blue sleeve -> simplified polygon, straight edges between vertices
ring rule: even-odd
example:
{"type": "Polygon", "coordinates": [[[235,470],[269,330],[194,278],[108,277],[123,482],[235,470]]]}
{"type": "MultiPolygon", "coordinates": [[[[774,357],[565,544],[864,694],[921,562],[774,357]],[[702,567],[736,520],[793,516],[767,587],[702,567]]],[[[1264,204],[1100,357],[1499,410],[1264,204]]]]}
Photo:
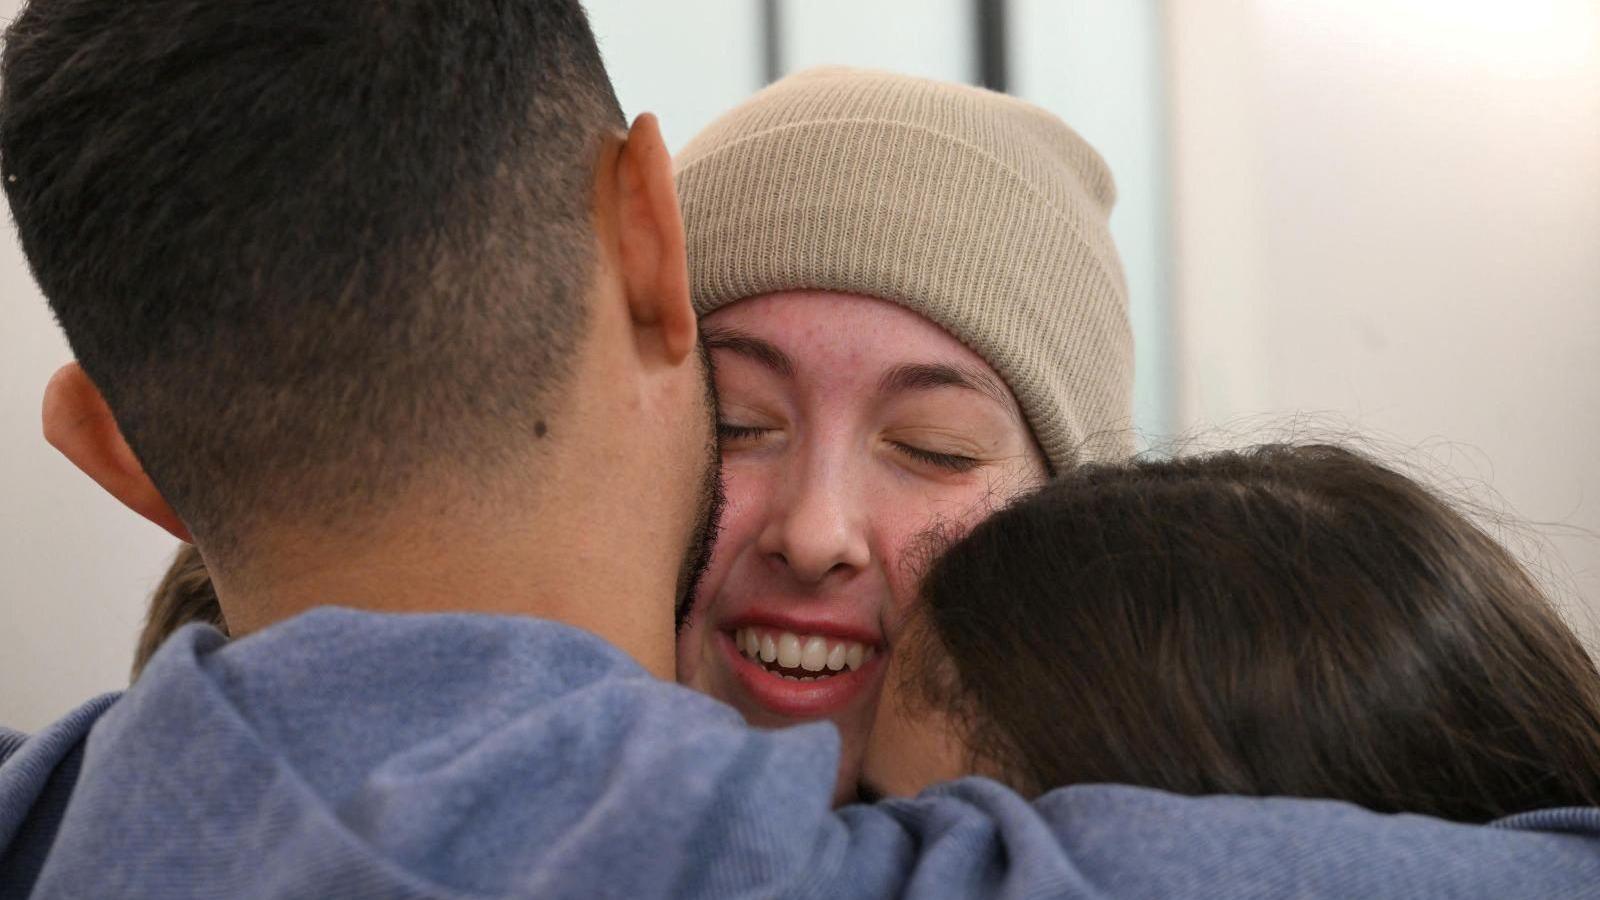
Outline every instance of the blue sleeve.
{"type": "Polygon", "coordinates": [[[831,724],[763,732],[746,728],[731,709],[683,688],[653,680],[596,638],[560,626],[476,617],[379,617],[341,612],[312,615],[226,647],[200,633],[173,639],[92,734],[80,784],[40,884],[40,896],[727,897],[1161,897],[1544,896],[1575,895],[1600,882],[1600,846],[1593,826],[1551,831],[1463,826],[1412,816],[1379,816],[1336,802],[1183,797],[1125,787],[1087,786],[1055,791],[1032,804],[994,782],[971,778],[902,802],[829,809],[839,743],[831,724]]]}
{"type": "Polygon", "coordinates": [[[0,726],[0,764],[4,763],[29,737],[26,733],[0,726]]]}

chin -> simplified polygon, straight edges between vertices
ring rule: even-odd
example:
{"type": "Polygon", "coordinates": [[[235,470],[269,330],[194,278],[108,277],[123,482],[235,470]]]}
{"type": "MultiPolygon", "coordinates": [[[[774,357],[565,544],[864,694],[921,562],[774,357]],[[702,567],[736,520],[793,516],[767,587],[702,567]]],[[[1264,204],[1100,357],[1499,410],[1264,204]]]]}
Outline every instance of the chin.
{"type": "Polygon", "coordinates": [[[728,630],[707,627],[703,619],[696,617],[679,637],[678,681],[734,707],[753,727],[779,729],[823,720],[833,722],[841,737],[840,767],[834,795],[835,805],[855,802],[861,763],[887,668],[884,655],[875,651],[869,655],[862,641],[855,668],[848,663],[852,650],[850,641],[837,641],[828,653],[837,659],[841,642],[846,663],[835,669],[809,670],[802,666],[778,666],[779,659],[763,662],[758,641],[753,655],[745,652],[750,649],[750,628],[744,627],[728,630]]]}

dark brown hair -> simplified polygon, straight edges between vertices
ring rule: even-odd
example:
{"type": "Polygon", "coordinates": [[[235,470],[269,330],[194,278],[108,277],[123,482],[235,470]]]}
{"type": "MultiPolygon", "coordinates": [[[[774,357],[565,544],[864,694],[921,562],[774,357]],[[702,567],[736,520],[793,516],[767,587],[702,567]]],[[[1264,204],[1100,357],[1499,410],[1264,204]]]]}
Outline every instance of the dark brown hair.
{"type": "Polygon", "coordinates": [[[167,572],[153,594],[145,623],[138,640],[132,670],[132,679],[136,680],[156,651],[178,629],[193,622],[208,624],[227,634],[227,628],[206,564],[194,545],[185,544],[180,547],[167,572]]]}
{"type": "Polygon", "coordinates": [[[626,126],[578,0],[276,0],[267,3],[166,0],[30,0],[7,31],[0,77],[0,171],[26,257],[79,362],[104,395],[144,469],[215,559],[253,521],[290,514],[337,520],[426,477],[442,459],[457,468],[496,463],[537,441],[581,335],[593,262],[592,187],[601,140],[626,126]]]}
{"type": "Polygon", "coordinates": [[[1409,811],[1476,823],[1535,808],[1600,804],[1600,677],[1586,651],[1509,552],[1444,502],[1408,478],[1339,446],[1267,446],[1240,452],[1078,469],[984,522],[933,564],[925,579],[923,613],[911,630],[913,696],[953,713],[978,769],[997,772],[1029,792],[1090,781],[1124,783],[1194,794],[1285,795],[1342,799],[1379,811],[1409,811]]]}

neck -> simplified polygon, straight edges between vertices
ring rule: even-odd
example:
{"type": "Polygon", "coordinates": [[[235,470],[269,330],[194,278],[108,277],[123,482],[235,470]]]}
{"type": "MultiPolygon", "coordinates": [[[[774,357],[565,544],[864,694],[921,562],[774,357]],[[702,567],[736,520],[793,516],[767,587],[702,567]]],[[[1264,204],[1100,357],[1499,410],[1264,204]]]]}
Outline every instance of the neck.
{"type": "Polygon", "coordinates": [[[495,492],[493,504],[432,496],[392,506],[381,521],[339,528],[338,533],[292,533],[280,528],[253,546],[248,570],[215,574],[217,593],[232,634],[239,637],[318,606],[333,605],[392,613],[472,613],[529,616],[563,622],[590,631],[622,649],[656,676],[671,679],[676,566],[670,556],[648,550],[653,543],[599,491],[562,490],[562,486],[594,485],[594,473],[579,479],[558,470],[570,464],[543,452],[536,462],[542,477],[538,496],[510,489],[495,492]]]}
{"type": "Polygon", "coordinates": [[[236,572],[213,567],[215,587],[231,634],[242,635],[325,604],[388,612],[461,612],[533,616],[581,627],[616,645],[658,678],[674,676],[674,607],[684,560],[714,463],[709,421],[684,418],[704,398],[705,380],[695,355],[675,364],[640,363],[638,347],[656,339],[628,319],[626,303],[596,301],[585,347],[533,447],[493,473],[478,472],[453,479],[443,471],[415,479],[429,490],[387,499],[380,518],[310,531],[277,523],[250,537],[248,558],[236,572]]]}

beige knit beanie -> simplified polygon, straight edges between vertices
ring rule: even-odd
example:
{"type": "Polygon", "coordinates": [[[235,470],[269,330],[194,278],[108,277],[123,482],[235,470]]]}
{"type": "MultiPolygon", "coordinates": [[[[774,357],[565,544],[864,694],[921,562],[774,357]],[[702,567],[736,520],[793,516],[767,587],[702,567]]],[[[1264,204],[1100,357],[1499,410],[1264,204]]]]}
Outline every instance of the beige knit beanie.
{"type": "Polygon", "coordinates": [[[986,90],[872,71],[831,67],[807,70],[777,82],[718,119],[685,147],[676,160],[694,301],[700,315],[747,297],[788,290],[822,290],[861,294],[897,302],[942,326],[984,358],[1008,383],[1054,471],[1062,471],[1077,462],[1124,458],[1131,450],[1132,346],[1125,279],[1106,224],[1115,193],[1109,170],[1096,152],[1058,118],[1036,106],[986,90]]]}

